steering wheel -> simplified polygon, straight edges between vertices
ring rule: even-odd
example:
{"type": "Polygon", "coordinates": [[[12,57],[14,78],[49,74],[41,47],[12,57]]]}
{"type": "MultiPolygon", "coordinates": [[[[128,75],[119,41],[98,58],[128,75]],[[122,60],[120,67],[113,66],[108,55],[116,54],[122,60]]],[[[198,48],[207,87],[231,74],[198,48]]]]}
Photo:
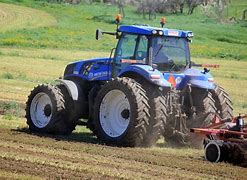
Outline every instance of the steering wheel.
{"type": "Polygon", "coordinates": [[[117,57],[121,57],[122,55],[122,49],[118,49],[117,56],[117,57]]]}
{"type": "Polygon", "coordinates": [[[172,70],[176,71],[179,71],[181,69],[175,64],[173,59],[168,59],[168,61],[170,69],[169,71],[174,71],[172,70]]]}
{"type": "Polygon", "coordinates": [[[147,55],[146,51],[137,51],[136,54],[136,59],[139,60],[144,60],[142,59],[146,58],[146,53],[147,55]]]}

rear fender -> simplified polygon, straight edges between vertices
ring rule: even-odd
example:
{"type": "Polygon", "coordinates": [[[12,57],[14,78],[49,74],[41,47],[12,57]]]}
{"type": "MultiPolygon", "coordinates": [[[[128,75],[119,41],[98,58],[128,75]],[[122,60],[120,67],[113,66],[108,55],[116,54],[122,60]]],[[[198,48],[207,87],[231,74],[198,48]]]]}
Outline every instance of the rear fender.
{"type": "Polygon", "coordinates": [[[204,73],[201,71],[197,69],[188,69],[190,70],[186,70],[185,75],[186,75],[187,83],[191,84],[192,87],[196,87],[204,89],[213,89],[215,88],[215,84],[214,84],[212,75],[209,73],[204,73]]]}
{"type": "Polygon", "coordinates": [[[188,82],[190,83],[192,87],[196,87],[204,89],[214,89],[215,88],[215,84],[213,83],[208,82],[204,80],[193,79],[188,82]]]}
{"type": "Polygon", "coordinates": [[[165,79],[164,78],[162,73],[156,69],[155,69],[148,65],[138,64],[134,64],[136,65],[130,65],[128,66],[124,69],[118,74],[119,78],[121,76],[128,76],[129,74],[134,75],[140,76],[144,78],[151,83],[162,87],[171,87],[171,84],[165,79]]]}

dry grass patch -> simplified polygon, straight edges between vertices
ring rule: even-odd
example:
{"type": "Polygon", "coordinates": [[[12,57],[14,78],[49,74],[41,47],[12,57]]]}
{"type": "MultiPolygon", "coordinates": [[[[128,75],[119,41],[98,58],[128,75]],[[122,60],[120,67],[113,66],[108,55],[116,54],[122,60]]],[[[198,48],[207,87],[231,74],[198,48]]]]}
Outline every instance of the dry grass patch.
{"type": "MultiPolygon", "coordinates": [[[[0,32],[4,32],[10,30],[14,30],[23,28],[30,29],[28,28],[33,28],[49,26],[54,25],[57,23],[55,18],[47,13],[46,13],[42,11],[26,7],[8,4],[2,3],[0,3],[0,32]]],[[[13,41],[15,40],[14,38],[13,41]]]]}

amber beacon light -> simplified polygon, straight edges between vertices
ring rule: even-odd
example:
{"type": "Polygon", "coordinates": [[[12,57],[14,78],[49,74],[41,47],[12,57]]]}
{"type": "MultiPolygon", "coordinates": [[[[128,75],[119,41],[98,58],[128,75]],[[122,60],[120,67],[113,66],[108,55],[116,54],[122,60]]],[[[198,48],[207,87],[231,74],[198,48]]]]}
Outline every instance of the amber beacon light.
{"type": "Polygon", "coordinates": [[[160,23],[162,27],[163,28],[166,22],[166,17],[162,17],[160,23]]]}

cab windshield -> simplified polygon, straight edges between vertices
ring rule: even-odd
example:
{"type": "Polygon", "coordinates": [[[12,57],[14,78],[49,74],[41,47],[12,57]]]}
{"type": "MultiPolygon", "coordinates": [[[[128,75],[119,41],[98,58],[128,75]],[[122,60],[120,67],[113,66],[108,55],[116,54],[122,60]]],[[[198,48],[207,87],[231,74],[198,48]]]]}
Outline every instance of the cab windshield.
{"type": "Polygon", "coordinates": [[[154,37],[152,41],[153,53],[153,64],[157,64],[157,69],[161,71],[180,71],[184,70],[189,63],[190,59],[188,58],[190,57],[189,52],[188,40],[186,38],[168,37],[154,37]]]}

